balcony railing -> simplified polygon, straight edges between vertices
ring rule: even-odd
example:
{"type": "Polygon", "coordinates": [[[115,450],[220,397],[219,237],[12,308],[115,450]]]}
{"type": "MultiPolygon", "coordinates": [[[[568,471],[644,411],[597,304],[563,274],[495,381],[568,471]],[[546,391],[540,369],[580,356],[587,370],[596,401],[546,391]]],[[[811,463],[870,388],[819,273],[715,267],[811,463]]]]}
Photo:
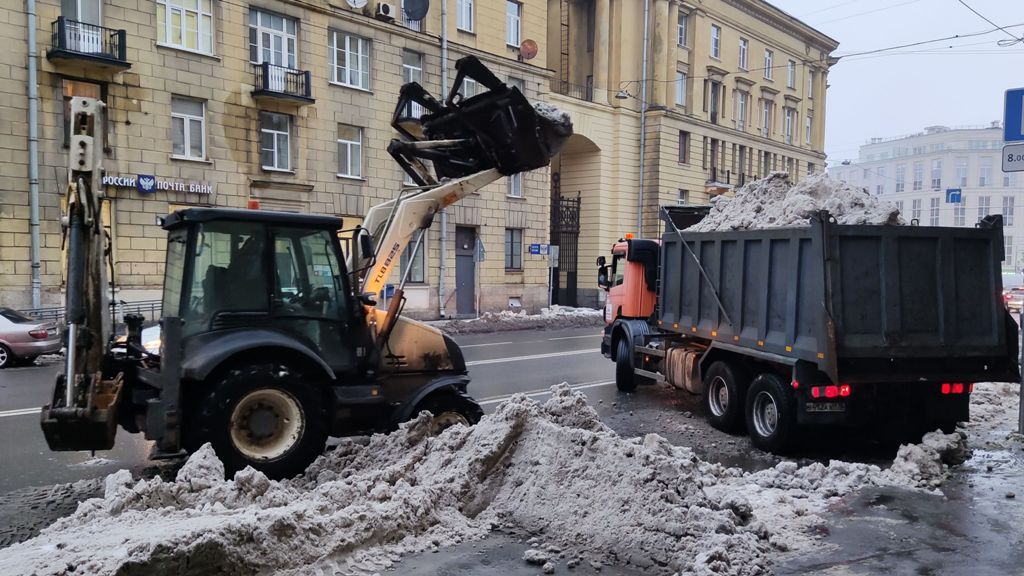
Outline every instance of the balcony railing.
{"type": "Polygon", "coordinates": [[[311,94],[310,72],[290,69],[265,62],[255,65],[255,88],[253,95],[257,97],[264,96],[277,99],[294,100],[310,103],[314,101],[311,94]]]}
{"type": "Polygon", "coordinates": [[[568,96],[573,98],[591,102],[593,101],[593,85],[577,85],[557,80],[554,84],[554,89],[557,93],[568,96]]]}
{"type": "MultiPolygon", "coordinates": [[[[731,184],[731,170],[725,170],[714,167],[709,168],[709,175],[707,183],[724,184],[731,184]]],[[[740,185],[742,185],[741,181],[740,185]]]]}
{"type": "Polygon", "coordinates": [[[74,21],[60,17],[51,24],[51,45],[46,57],[51,60],[87,60],[119,68],[127,68],[131,66],[126,59],[126,31],[109,29],[101,26],[74,21]]]}

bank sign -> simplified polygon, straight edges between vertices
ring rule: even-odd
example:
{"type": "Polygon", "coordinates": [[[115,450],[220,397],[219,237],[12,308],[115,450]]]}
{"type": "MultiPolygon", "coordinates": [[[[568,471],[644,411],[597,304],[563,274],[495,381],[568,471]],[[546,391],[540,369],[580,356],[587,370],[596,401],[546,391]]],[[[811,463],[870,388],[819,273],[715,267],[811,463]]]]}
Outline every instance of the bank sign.
{"type": "Polygon", "coordinates": [[[188,182],[177,180],[162,180],[150,175],[140,175],[134,176],[106,175],[102,180],[102,185],[123,188],[136,188],[141,194],[150,194],[159,190],[164,191],[181,192],[203,194],[213,194],[213,188],[211,184],[188,182]]]}

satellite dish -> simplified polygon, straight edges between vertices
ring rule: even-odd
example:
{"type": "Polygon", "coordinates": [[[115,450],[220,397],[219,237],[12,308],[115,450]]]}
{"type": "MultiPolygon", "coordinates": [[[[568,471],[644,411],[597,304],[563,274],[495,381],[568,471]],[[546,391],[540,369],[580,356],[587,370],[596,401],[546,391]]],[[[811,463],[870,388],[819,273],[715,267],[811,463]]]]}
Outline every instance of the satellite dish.
{"type": "Polygon", "coordinates": [[[538,45],[533,39],[525,39],[520,46],[520,54],[523,60],[530,60],[537,56],[538,50],[538,45]]]}
{"type": "Polygon", "coordinates": [[[428,13],[429,5],[429,0],[405,0],[403,3],[403,10],[406,18],[411,21],[419,21],[424,19],[428,13]]]}

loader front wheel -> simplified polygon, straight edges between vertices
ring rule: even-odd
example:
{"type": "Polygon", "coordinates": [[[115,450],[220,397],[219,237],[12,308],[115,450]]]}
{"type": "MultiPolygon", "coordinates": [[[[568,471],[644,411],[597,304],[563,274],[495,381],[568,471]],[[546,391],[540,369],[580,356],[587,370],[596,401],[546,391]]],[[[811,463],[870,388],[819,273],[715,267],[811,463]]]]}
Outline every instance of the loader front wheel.
{"type": "Polygon", "coordinates": [[[429,411],[432,415],[430,431],[431,435],[438,435],[448,428],[457,425],[472,426],[479,422],[483,415],[483,411],[480,406],[473,401],[453,393],[445,393],[430,397],[418,407],[415,413],[425,410],[429,411]]]}
{"type": "Polygon", "coordinates": [[[327,438],[326,417],[315,388],[287,366],[272,364],[242,366],[228,371],[201,402],[195,439],[199,443],[209,441],[224,464],[228,476],[248,465],[260,471],[275,480],[301,474],[322,452],[327,438]]]}

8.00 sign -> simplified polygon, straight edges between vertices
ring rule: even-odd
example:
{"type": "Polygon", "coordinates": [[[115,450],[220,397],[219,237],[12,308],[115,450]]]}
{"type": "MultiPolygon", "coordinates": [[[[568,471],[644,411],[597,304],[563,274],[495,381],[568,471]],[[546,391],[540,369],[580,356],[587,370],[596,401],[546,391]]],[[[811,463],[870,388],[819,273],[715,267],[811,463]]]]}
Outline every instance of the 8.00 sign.
{"type": "Polygon", "coordinates": [[[1002,158],[1002,172],[1009,172],[1024,171],[1024,144],[1010,144],[1004,146],[1002,158]]]}

